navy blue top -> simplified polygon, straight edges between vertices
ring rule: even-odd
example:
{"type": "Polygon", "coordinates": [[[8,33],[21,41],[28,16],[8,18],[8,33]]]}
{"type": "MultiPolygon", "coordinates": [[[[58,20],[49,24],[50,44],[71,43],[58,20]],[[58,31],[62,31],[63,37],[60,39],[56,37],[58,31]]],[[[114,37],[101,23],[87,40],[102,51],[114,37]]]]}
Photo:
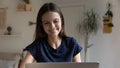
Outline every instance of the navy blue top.
{"type": "Polygon", "coordinates": [[[72,62],[73,57],[79,53],[82,49],[82,48],[78,43],[73,37],[65,37],[61,39],[63,40],[62,41],[60,47],[59,47],[56,49],[52,48],[49,44],[47,40],[48,39],[43,38],[38,40],[36,40],[24,49],[28,51],[29,51],[37,62],[72,62]]]}

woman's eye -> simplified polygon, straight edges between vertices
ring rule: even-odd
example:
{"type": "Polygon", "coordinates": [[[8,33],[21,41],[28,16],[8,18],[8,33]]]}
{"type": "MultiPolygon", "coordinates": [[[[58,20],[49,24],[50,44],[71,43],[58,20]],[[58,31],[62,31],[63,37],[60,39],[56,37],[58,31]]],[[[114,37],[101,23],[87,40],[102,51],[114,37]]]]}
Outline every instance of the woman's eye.
{"type": "Polygon", "coordinates": [[[46,24],[50,24],[48,23],[43,23],[46,24]]]}
{"type": "Polygon", "coordinates": [[[60,21],[54,21],[54,23],[58,23],[60,21]]]}
{"type": "Polygon", "coordinates": [[[43,24],[47,24],[46,25],[50,23],[48,22],[43,22],[43,24]]]}

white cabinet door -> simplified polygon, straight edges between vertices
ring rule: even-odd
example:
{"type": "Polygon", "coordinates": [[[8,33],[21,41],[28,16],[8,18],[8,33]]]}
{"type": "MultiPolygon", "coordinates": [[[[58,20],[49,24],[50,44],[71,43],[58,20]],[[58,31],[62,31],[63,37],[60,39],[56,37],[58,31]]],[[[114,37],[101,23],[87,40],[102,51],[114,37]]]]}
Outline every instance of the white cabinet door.
{"type": "Polygon", "coordinates": [[[68,7],[63,7],[61,8],[62,10],[65,21],[65,29],[68,36],[72,36],[78,39],[77,40],[81,39],[80,38],[79,27],[80,22],[82,22],[84,10],[84,7],[82,6],[66,6],[68,7]]]}

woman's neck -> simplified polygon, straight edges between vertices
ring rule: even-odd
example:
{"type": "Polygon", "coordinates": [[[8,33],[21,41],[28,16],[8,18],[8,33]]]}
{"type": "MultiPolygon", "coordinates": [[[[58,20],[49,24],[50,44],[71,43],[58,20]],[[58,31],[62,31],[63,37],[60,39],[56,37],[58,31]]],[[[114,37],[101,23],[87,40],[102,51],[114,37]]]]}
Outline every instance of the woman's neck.
{"type": "Polygon", "coordinates": [[[52,48],[57,49],[60,45],[62,40],[61,37],[48,37],[48,42],[52,48]]]}

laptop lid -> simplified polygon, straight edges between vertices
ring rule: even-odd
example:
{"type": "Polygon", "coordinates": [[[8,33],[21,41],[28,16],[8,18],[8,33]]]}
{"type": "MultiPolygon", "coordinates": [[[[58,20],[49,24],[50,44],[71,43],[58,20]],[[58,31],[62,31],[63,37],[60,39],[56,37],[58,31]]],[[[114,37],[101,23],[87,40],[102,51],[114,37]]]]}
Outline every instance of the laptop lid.
{"type": "Polygon", "coordinates": [[[50,62],[52,63],[48,62],[46,63],[32,63],[26,64],[25,68],[99,68],[99,63],[95,63],[91,62],[93,63],[89,62],[90,63],[86,62],[88,63],[83,63],[82,61],[82,63],[68,62],[56,62],[54,63],[50,62]]]}

